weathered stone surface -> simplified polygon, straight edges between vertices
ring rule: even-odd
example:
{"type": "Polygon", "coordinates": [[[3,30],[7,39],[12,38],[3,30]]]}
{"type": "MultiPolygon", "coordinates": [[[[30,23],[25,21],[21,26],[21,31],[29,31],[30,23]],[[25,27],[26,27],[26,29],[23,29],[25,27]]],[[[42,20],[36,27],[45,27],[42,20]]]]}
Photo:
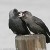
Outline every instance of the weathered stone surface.
{"type": "Polygon", "coordinates": [[[28,35],[16,36],[15,39],[16,50],[46,50],[46,40],[45,36],[41,34],[36,34],[38,35],[28,35]]]}

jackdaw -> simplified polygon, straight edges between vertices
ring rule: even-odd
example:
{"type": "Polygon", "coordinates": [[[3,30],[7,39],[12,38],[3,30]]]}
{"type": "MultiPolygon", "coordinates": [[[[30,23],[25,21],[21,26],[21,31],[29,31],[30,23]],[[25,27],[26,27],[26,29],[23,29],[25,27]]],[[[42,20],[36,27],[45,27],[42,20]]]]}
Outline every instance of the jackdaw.
{"type": "Polygon", "coordinates": [[[49,38],[50,34],[49,30],[43,21],[35,16],[34,16],[28,11],[24,11],[23,13],[22,11],[22,16],[18,16],[22,19],[21,20],[25,21],[27,25],[30,30],[31,31],[36,34],[44,34],[46,37],[46,43],[50,43],[50,36],[49,38]]]}
{"type": "Polygon", "coordinates": [[[18,17],[20,13],[20,11],[19,13],[17,9],[14,9],[10,11],[9,14],[9,27],[15,34],[20,35],[25,35],[30,34],[29,30],[28,30],[25,22],[18,17]]]}

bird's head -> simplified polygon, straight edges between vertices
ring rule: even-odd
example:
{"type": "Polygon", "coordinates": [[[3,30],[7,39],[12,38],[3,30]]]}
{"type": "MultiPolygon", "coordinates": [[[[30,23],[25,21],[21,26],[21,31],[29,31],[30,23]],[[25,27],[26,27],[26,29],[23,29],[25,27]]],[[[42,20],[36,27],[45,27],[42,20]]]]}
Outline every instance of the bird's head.
{"type": "Polygon", "coordinates": [[[17,9],[15,9],[14,8],[13,13],[15,16],[19,16],[20,12],[19,13],[17,9]]]}
{"type": "Polygon", "coordinates": [[[29,11],[26,11],[19,13],[23,15],[18,16],[23,19],[24,19],[24,20],[32,17],[32,15],[29,11]]]}
{"type": "Polygon", "coordinates": [[[20,13],[20,11],[19,13],[17,9],[13,9],[9,12],[9,16],[10,18],[14,17],[18,17],[20,13]]]}

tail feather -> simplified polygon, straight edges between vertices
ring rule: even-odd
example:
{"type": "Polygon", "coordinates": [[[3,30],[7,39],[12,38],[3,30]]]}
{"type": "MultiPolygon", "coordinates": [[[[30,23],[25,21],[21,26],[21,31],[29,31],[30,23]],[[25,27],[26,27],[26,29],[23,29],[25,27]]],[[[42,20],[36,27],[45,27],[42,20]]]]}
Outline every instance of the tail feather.
{"type": "Polygon", "coordinates": [[[46,35],[46,42],[49,43],[50,43],[50,39],[49,35],[46,35]]]}
{"type": "Polygon", "coordinates": [[[50,36],[50,32],[46,33],[50,36]]]}
{"type": "Polygon", "coordinates": [[[50,32],[46,32],[48,36],[50,36],[50,32]]]}
{"type": "Polygon", "coordinates": [[[50,38],[46,37],[46,43],[50,43],[50,38]]]}
{"type": "Polygon", "coordinates": [[[48,34],[49,33],[44,33],[44,34],[46,38],[46,43],[50,43],[50,38],[48,34]]]}

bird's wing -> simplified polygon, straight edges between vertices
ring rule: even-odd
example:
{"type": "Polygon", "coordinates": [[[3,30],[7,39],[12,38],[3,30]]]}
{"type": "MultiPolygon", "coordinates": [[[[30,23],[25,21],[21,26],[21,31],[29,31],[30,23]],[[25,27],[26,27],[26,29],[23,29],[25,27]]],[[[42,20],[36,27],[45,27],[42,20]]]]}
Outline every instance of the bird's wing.
{"type": "Polygon", "coordinates": [[[38,25],[45,30],[49,32],[49,31],[47,27],[44,22],[40,19],[34,16],[33,15],[33,19],[37,25],[38,25]]]}
{"type": "Polygon", "coordinates": [[[11,19],[9,19],[9,27],[14,33],[16,28],[14,21],[11,19]]]}
{"type": "Polygon", "coordinates": [[[18,18],[18,19],[13,20],[15,19],[9,19],[9,27],[12,31],[16,31],[18,33],[24,33],[25,31],[24,27],[25,28],[24,26],[26,26],[22,24],[25,24],[21,21],[22,20],[18,18]]]}

